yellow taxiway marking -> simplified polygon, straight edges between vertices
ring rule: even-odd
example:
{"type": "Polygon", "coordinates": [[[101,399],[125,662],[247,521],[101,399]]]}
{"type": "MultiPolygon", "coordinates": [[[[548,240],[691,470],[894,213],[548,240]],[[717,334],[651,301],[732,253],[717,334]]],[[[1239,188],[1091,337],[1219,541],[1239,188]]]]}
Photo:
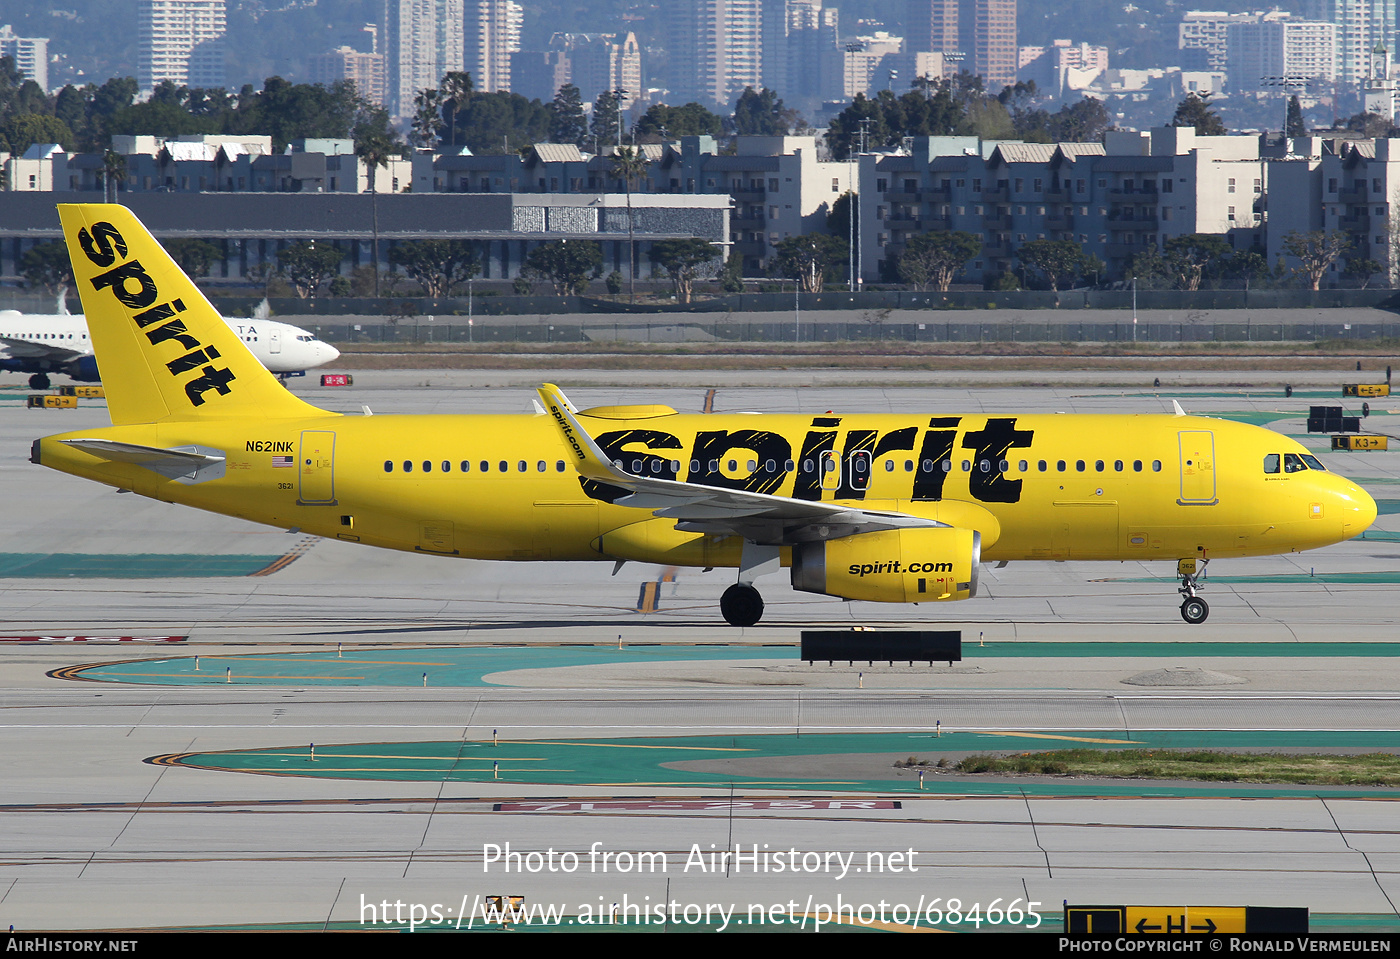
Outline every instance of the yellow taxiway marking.
{"type": "Polygon", "coordinates": [[[1128,740],[1123,740],[1104,738],[1080,737],[1038,733],[999,731],[986,731],[968,730],[974,734],[1013,737],[1055,740],[1078,742],[1106,744],[1118,744],[1140,746],[1144,744],[1128,740]]]}

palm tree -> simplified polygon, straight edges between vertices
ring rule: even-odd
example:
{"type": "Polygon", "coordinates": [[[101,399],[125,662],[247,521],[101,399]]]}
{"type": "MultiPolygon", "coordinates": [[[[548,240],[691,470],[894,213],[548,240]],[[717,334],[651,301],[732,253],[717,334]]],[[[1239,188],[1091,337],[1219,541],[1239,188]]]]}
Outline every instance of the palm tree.
{"type": "Polygon", "coordinates": [[[441,103],[448,111],[449,131],[448,143],[452,152],[456,153],[455,126],[455,118],[464,103],[470,98],[474,91],[474,85],[469,73],[461,71],[450,71],[444,75],[439,87],[441,103]]]}
{"type": "Polygon", "coordinates": [[[109,149],[104,153],[103,162],[104,202],[116,203],[119,181],[127,175],[127,158],[121,154],[109,149]]]}
{"type": "Polygon", "coordinates": [[[387,113],[381,108],[363,105],[361,119],[356,124],[352,133],[356,156],[367,164],[372,210],[374,293],[378,298],[380,279],[380,255],[377,210],[377,170],[380,166],[387,168],[389,161],[402,156],[403,146],[396,131],[389,125],[387,113]]]}
{"type": "Polygon", "coordinates": [[[635,293],[636,256],[634,233],[633,211],[631,197],[633,182],[645,175],[649,167],[649,161],[642,150],[634,146],[618,146],[610,168],[610,176],[624,180],[627,198],[629,237],[629,303],[633,300],[635,293]]]}

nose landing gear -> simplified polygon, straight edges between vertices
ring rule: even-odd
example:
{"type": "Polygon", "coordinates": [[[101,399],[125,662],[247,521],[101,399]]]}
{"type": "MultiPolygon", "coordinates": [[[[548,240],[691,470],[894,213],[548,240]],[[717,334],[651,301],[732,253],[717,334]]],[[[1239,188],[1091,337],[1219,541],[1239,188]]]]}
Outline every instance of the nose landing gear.
{"type": "MultiPolygon", "coordinates": [[[[1197,561],[1193,559],[1181,559],[1178,564],[1178,573],[1181,577],[1182,584],[1178,591],[1184,598],[1180,608],[1181,615],[1185,622],[1194,625],[1202,624],[1209,616],[1209,607],[1205,600],[1198,596],[1197,592],[1200,587],[1197,580],[1197,561]]],[[[1201,559],[1199,574],[1204,574],[1208,559],[1201,559]]]]}

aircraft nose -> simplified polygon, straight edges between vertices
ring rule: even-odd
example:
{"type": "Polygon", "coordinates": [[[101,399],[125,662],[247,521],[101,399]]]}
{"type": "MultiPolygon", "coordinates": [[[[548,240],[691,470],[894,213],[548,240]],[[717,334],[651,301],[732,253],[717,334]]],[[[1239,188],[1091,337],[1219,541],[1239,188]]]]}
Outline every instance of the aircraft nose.
{"type": "Polygon", "coordinates": [[[1355,484],[1348,484],[1348,488],[1340,494],[1342,514],[1343,531],[1350,537],[1358,536],[1373,524],[1377,516],[1377,505],[1372,496],[1355,484]]]}
{"type": "Polygon", "coordinates": [[[327,363],[332,362],[338,358],[341,354],[338,349],[322,341],[317,340],[317,346],[318,358],[327,363]]]}

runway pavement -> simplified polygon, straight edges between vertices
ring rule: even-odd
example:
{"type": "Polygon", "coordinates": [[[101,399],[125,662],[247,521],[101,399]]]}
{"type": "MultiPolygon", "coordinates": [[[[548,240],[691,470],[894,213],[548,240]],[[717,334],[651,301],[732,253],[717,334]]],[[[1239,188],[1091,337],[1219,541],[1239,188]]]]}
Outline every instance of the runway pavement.
{"type": "MultiPolygon", "coordinates": [[[[1192,412],[1248,417],[1306,441],[1383,505],[1372,537],[1312,553],[1217,563],[1208,623],[1186,626],[1166,564],[1017,564],[983,571],[983,597],[934,610],[852,603],[791,592],[780,576],[761,582],[770,608],[760,626],[737,631],[722,624],[715,602],[733,574],[637,566],[453,562],[317,540],[116,493],[27,463],[34,437],[106,421],[100,403],[74,411],[24,410],[20,391],[0,391],[0,583],[6,615],[0,665],[0,921],[21,930],[302,925],[343,929],[393,914],[452,924],[490,895],[517,894],[581,922],[618,911],[656,929],[712,928],[741,921],[810,929],[826,904],[903,927],[933,920],[950,931],[949,899],[985,910],[1034,907],[1056,929],[1061,902],[1309,906],[1316,928],[1398,928],[1400,825],[1394,791],[1016,779],[973,783],[931,774],[924,790],[894,760],[1094,742],[1239,748],[1368,750],[1400,748],[1395,574],[1400,535],[1400,470],[1394,453],[1334,454],[1302,433],[1306,407],[1336,393],[1323,381],[1285,401],[1277,389],[1106,390],[1074,384],[983,393],[954,387],[841,386],[842,375],[807,371],[775,388],[742,388],[750,373],[648,392],[644,400],[699,411],[708,399],[717,411],[1161,411],[1176,397],[1192,412]],[[799,665],[793,645],[803,627],[826,623],[958,627],[973,650],[958,666],[799,665]],[[1142,685],[1128,680],[1166,668],[1228,675],[1228,685],[1142,685]],[[136,637],[140,642],[73,641],[73,637],[136,637]],[[740,862],[708,858],[739,845],[740,862]],[[131,661],[105,670],[52,671],[131,661]],[[647,612],[638,596],[656,583],[647,612]],[[221,560],[198,569],[187,556],[221,560]]],[[[354,389],[294,388],[335,410],[389,412],[529,412],[531,370],[500,379],[408,372],[357,375],[354,389]]],[[[565,386],[578,406],[638,400],[620,387],[565,386]]],[[[1391,401],[1377,400],[1373,421],[1386,422],[1391,401]]]]}

